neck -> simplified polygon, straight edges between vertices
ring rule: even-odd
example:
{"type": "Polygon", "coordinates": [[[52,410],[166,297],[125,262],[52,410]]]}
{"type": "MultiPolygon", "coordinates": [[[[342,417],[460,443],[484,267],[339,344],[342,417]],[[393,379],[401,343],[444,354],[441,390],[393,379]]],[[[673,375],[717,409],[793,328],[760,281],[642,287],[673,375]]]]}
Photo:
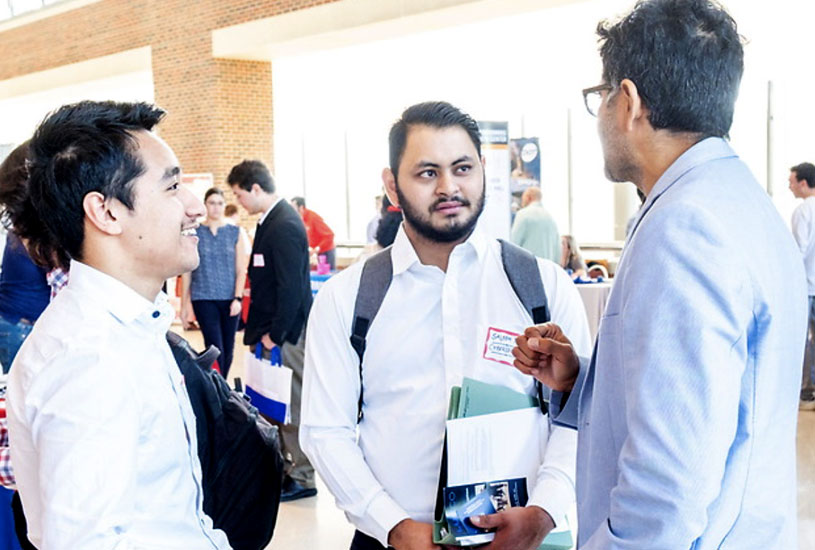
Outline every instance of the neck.
{"type": "Polygon", "coordinates": [[[222,217],[223,218],[211,218],[207,217],[205,226],[206,225],[210,227],[217,228],[222,226],[226,223],[226,219],[222,217]]]}
{"type": "Polygon", "coordinates": [[[647,196],[659,179],[678,158],[699,141],[699,136],[695,134],[678,134],[663,130],[655,130],[652,135],[648,136],[643,142],[640,148],[640,172],[638,181],[634,181],[635,185],[647,196]]]}
{"type": "Polygon", "coordinates": [[[160,291],[164,280],[155,280],[141,275],[138,271],[138,266],[125,262],[115,260],[116,254],[106,254],[97,252],[98,253],[84,252],[82,262],[91,267],[118,280],[152,303],[160,291]]]}
{"type": "Polygon", "coordinates": [[[259,214],[262,214],[269,210],[272,204],[274,204],[277,199],[277,195],[275,193],[269,194],[264,193],[259,200],[258,203],[261,207],[259,214]]]}
{"type": "Polygon", "coordinates": [[[451,242],[439,242],[428,239],[419,233],[405,220],[404,225],[405,232],[419,259],[423,265],[433,265],[438,267],[445,273],[447,269],[450,255],[453,249],[468,238],[469,234],[461,239],[451,242]]]}

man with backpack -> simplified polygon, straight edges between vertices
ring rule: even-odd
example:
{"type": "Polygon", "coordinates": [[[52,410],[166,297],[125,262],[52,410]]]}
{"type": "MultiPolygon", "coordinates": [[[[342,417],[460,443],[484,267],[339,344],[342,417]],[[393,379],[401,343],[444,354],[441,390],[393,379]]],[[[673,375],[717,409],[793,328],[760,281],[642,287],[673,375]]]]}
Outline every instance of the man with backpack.
{"type": "Polygon", "coordinates": [[[232,547],[203,509],[204,491],[197,445],[196,422],[185,383],[164,336],[175,314],[160,286],[167,279],[198,266],[196,219],[204,213],[203,204],[181,185],[179,162],[167,144],[152,132],[165,113],[154,105],[88,101],[59,108],[40,125],[29,145],[29,200],[39,219],[19,235],[32,247],[53,258],[63,250],[71,257],[70,282],[43,313],[15,359],[8,383],[8,412],[11,453],[17,484],[28,520],[28,537],[36,547],[51,550],[79,550],[93,548],[146,548],[227,550],[232,547]]]}
{"type": "MultiPolygon", "coordinates": [[[[485,201],[485,184],[478,126],[471,117],[446,102],[432,102],[410,106],[390,131],[390,167],[382,172],[389,199],[403,210],[404,220],[393,246],[331,278],[317,295],[308,324],[300,443],[356,530],[352,550],[380,549],[390,546],[398,550],[433,549],[432,522],[441,462],[450,387],[460,384],[464,376],[535,395],[535,384],[512,367],[513,355],[484,347],[491,337],[520,334],[532,319],[553,319],[568,330],[577,347],[589,351],[589,334],[583,305],[572,282],[556,264],[526,255],[516,247],[489,238],[476,226],[485,201]],[[537,307],[528,307],[524,289],[532,285],[540,289],[537,307]]],[[[534,549],[555,525],[560,525],[574,501],[575,433],[553,426],[528,506],[506,510],[489,549],[534,549]]]]}

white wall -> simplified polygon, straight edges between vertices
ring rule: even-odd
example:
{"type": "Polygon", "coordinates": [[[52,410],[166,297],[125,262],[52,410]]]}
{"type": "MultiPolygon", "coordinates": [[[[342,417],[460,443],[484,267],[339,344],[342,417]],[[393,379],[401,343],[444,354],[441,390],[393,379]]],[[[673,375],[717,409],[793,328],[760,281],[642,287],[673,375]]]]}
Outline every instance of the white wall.
{"type": "Polygon", "coordinates": [[[105,78],[97,79],[7,98],[0,100],[0,144],[18,144],[29,138],[38,125],[48,113],[65,104],[85,100],[145,101],[151,102],[155,99],[151,71],[140,71],[105,78]]]}
{"type": "MultiPolygon", "coordinates": [[[[373,213],[372,197],[381,191],[379,174],[387,162],[387,128],[409,104],[432,99],[446,99],[481,120],[507,120],[513,137],[537,136],[541,139],[543,194],[563,233],[568,227],[567,112],[571,110],[573,155],[574,233],[582,243],[614,240],[614,187],[603,176],[601,152],[593,119],[584,110],[580,89],[599,83],[601,68],[594,31],[599,19],[628,11],[630,0],[591,0],[584,3],[433,32],[417,31],[416,35],[273,61],[275,95],[275,161],[280,190],[286,197],[305,192],[310,206],[323,215],[341,239],[363,240],[365,225],[373,213]],[[346,140],[348,177],[351,187],[351,231],[346,234],[346,140]]],[[[766,185],[767,80],[774,80],[775,112],[771,183],[776,204],[786,219],[795,203],[785,186],[789,166],[805,160],[815,161],[815,149],[809,128],[815,126],[811,96],[813,85],[808,27],[815,18],[815,4],[806,0],[776,0],[771,6],[749,0],[725,0],[725,5],[731,10],[746,38],[746,69],[731,135],[733,144],[752,169],[762,185],[766,185]]]]}

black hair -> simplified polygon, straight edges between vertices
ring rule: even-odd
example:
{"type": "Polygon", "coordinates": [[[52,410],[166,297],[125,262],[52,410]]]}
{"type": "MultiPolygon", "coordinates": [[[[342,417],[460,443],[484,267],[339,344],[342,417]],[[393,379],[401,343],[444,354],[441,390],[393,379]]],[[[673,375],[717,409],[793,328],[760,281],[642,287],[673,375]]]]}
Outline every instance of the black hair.
{"type": "Polygon", "coordinates": [[[251,191],[252,185],[256,183],[267,193],[271,194],[275,192],[275,184],[274,179],[264,163],[258,160],[245,160],[232,168],[227,178],[228,185],[236,185],[247,191],[251,191]]]}
{"type": "Polygon", "coordinates": [[[476,121],[470,116],[449,103],[441,101],[420,103],[407,108],[389,130],[389,157],[391,172],[398,178],[398,170],[406,145],[408,130],[415,125],[423,125],[435,128],[443,128],[458,126],[466,131],[475,147],[480,158],[481,152],[481,144],[480,131],[476,121]]]}
{"type": "Polygon", "coordinates": [[[718,4],[710,0],[639,0],[631,12],[614,24],[604,20],[597,27],[603,64],[603,81],[615,87],[625,78],[632,80],[649,112],[649,122],[653,128],[698,134],[700,138],[712,136],[727,137],[732,122],[735,102],[743,71],[743,47],[735,20],[718,4]]]}
{"type": "Polygon", "coordinates": [[[304,197],[296,196],[291,199],[291,202],[295,203],[298,207],[303,207],[303,209],[306,205],[304,197]]]}
{"type": "Polygon", "coordinates": [[[811,163],[805,162],[790,168],[790,171],[795,173],[797,180],[806,180],[808,188],[815,188],[815,166],[811,163]]]}
{"type": "Polygon", "coordinates": [[[90,192],[99,192],[106,198],[115,198],[131,210],[134,204],[133,181],[145,172],[145,168],[138,154],[134,132],[151,130],[163,118],[165,111],[151,104],[84,101],[64,106],[47,116],[34,133],[29,146],[29,196],[35,219],[17,228],[20,236],[28,241],[30,249],[36,251],[32,256],[64,259],[66,255],[81,261],[84,241],[84,197],[90,192]]]}
{"type": "MultiPolygon", "coordinates": [[[[28,168],[29,142],[27,141],[13,150],[0,166],[0,219],[5,227],[13,233],[26,236],[37,232],[41,224],[39,216],[30,199],[28,189],[28,168]]],[[[67,270],[70,260],[67,254],[49,234],[45,234],[43,239],[33,242],[27,242],[28,256],[37,264],[49,270],[57,267],[61,267],[67,270]]]]}
{"type": "Polygon", "coordinates": [[[383,248],[391,245],[394,241],[400,225],[403,220],[403,215],[400,209],[392,210],[392,204],[386,194],[382,201],[381,215],[375,235],[376,242],[383,248]]]}
{"type": "Polygon", "coordinates": [[[205,192],[204,199],[204,203],[211,196],[216,194],[222,197],[223,199],[224,195],[224,194],[222,190],[216,187],[212,187],[205,192]]]}

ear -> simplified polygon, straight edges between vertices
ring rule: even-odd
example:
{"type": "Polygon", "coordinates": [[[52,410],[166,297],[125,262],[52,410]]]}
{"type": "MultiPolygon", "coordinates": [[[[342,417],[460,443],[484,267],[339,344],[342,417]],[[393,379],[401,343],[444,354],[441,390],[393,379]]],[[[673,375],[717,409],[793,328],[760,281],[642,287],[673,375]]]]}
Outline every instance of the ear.
{"type": "Polygon", "coordinates": [[[383,170],[381,175],[385,191],[391,203],[395,206],[400,206],[398,200],[398,196],[396,192],[396,179],[391,169],[386,167],[383,170]]]}
{"type": "Polygon", "coordinates": [[[629,131],[633,130],[634,125],[644,119],[647,121],[647,110],[638,91],[636,84],[629,79],[623,79],[619,86],[618,101],[623,101],[625,104],[625,128],[629,131]]]}
{"type": "Polygon", "coordinates": [[[121,234],[123,229],[120,222],[121,217],[125,214],[126,206],[116,199],[106,199],[100,192],[91,192],[86,194],[83,200],[83,209],[87,220],[97,229],[101,232],[108,235],[117,235],[121,234]]]}
{"type": "Polygon", "coordinates": [[[481,164],[482,164],[482,168],[485,168],[486,166],[486,160],[485,156],[482,155],[480,158],[481,164]]]}

